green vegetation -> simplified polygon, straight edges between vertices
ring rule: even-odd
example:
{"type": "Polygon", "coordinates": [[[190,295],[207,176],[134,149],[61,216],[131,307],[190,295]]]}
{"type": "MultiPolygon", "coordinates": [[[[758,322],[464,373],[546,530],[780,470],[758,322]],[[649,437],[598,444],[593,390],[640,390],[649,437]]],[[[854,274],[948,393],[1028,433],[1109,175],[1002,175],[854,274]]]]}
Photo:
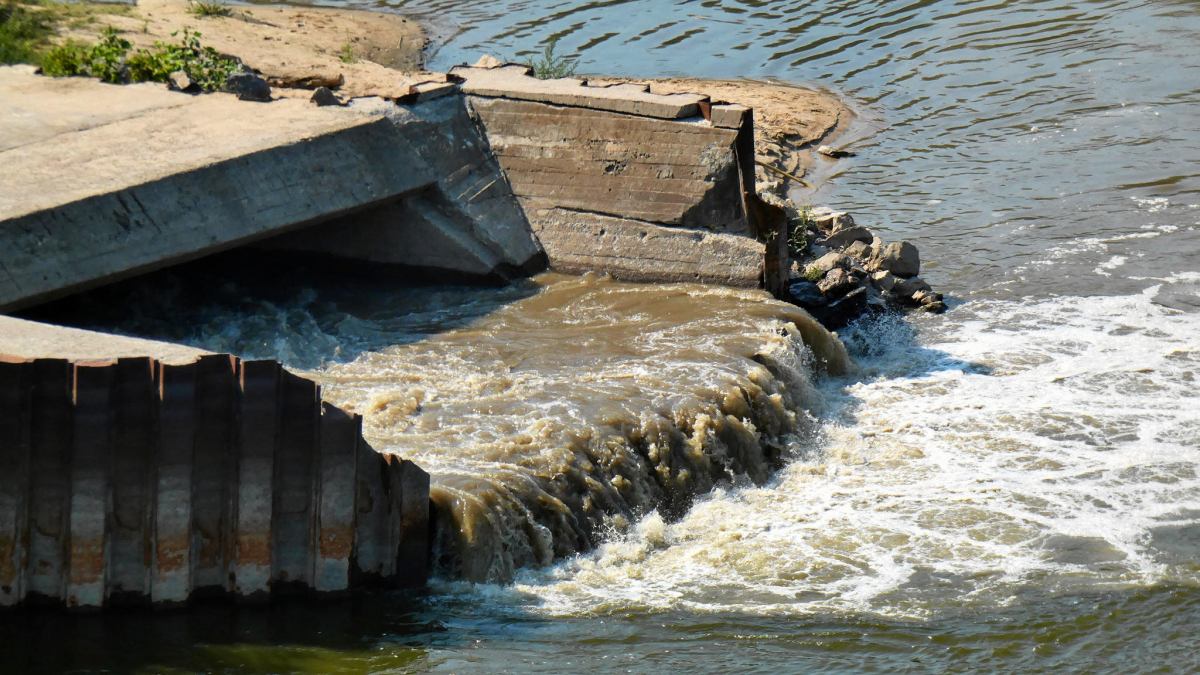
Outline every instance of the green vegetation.
{"type": "Polygon", "coordinates": [[[558,38],[553,38],[546,45],[540,58],[534,58],[527,63],[533,70],[534,76],[540,79],[554,79],[573,76],[576,71],[577,64],[576,60],[555,54],[558,38]]]}
{"type": "Polygon", "coordinates": [[[806,280],[810,282],[817,283],[824,275],[820,269],[810,266],[805,269],[803,275],[806,280]]]}
{"type": "Polygon", "coordinates": [[[354,52],[353,47],[350,42],[344,42],[338,52],[338,56],[341,61],[348,64],[352,63],[356,63],[358,59],[354,52]]]}
{"type": "Polygon", "coordinates": [[[4,0],[0,5],[0,64],[27,63],[38,65],[53,47],[52,39],[60,27],[79,29],[94,24],[99,17],[105,15],[125,15],[130,13],[130,7],[122,5],[103,5],[87,3],[62,3],[49,0],[33,0],[18,2],[14,0],[4,0]]]}
{"type": "Polygon", "coordinates": [[[54,31],[47,14],[12,2],[5,2],[0,8],[0,64],[33,63],[37,61],[40,48],[54,31]]]}
{"type": "Polygon", "coordinates": [[[232,15],[232,9],[221,0],[189,0],[189,12],[194,15],[200,17],[225,17],[232,15]]]}
{"type": "Polygon", "coordinates": [[[200,44],[200,33],[184,28],[181,41],[175,45],[157,41],[152,49],[140,49],[130,54],[131,44],[110,28],[105,30],[99,42],[93,45],[69,41],[50,50],[42,59],[42,71],[49,76],[90,76],[112,83],[142,82],[147,81],[166,82],[172,72],[181,71],[206,92],[222,89],[229,75],[236,71],[239,62],[200,44]]]}
{"type": "Polygon", "coordinates": [[[799,210],[797,217],[793,218],[789,224],[789,231],[788,244],[789,254],[794,258],[800,257],[807,249],[809,244],[808,237],[808,232],[815,224],[810,206],[806,205],[799,210]]]}

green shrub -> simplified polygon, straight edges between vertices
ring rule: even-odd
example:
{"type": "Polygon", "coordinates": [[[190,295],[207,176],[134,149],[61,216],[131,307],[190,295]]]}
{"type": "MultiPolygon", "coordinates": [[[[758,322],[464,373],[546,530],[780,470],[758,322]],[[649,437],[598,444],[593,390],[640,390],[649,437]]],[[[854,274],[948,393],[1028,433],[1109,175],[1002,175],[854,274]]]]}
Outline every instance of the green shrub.
{"type": "Polygon", "coordinates": [[[40,43],[44,42],[53,31],[49,19],[43,12],[32,11],[9,0],[0,5],[0,64],[27,63],[36,62],[40,43]]]}
{"type": "Polygon", "coordinates": [[[352,44],[349,42],[344,42],[338,53],[339,59],[344,63],[350,64],[355,63],[358,61],[357,57],[354,52],[352,44]]]}
{"type": "Polygon", "coordinates": [[[200,45],[201,34],[185,28],[179,44],[156,43],[152,50],[141,49],[128,58],[129,73],[133,81],[155,81],[166,82],[172,72],[181,71],[186,73],[192,81],[206,91],[214,91],[224,88],[227,78],[238,69],[237,59],[224,56],[212,48],[200,45]]]}
{"type": "Polygon", "coordinates": [[[540,79],[554,79],[573,76],[576,72],[577,64],[576,60],[560,56],[555,53],[558,38],[553,38],[546,44],[541,57],[530,60],[527,65],[533,69],[534,76],[540,79]]]}
{"type": "Polygon", "coordinates": [[[799,211],[798,216],[789,223],[790,230],[788,241],[789,254],[793,257],[800,257],[809,247],[808,232],[815,224],[810,206],[804,205],[799,211]]]}
{"type": "Polygon", "coordinates": [[[232,9],[226,5],[222,0],[189,0],[189,12],[194,15],[200,17],[223,17],[232,15],[232,9]]]}
{"type": "Polygon", "coordinates": [[[157,42],[152,49],[139,49],[130,55],[131,44],[110,28],[105,30],[100,41],[92,45],[69,41],[50,50],[42,59],[43,74],[54,76],[90,76],[112,83],[155,81],[166,82],[172,72],[183,71],[194,82],[207,92],[223,89],[229,75],[236,71],[238,63],[235,59],[221,55],[212,48],[201,45],[199,33],[185,28],[180,42],[176,44],[157,42]]]}

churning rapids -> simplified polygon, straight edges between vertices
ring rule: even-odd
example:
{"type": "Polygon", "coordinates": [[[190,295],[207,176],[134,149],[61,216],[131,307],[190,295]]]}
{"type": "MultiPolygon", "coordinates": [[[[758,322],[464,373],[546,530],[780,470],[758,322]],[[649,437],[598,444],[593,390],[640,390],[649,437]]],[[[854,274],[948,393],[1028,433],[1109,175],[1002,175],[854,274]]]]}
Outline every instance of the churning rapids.
{"type": "Polygon", "coordinates": [[[859,157],[818,163],[818,191],[795,199],[845,208],[890,240],[911,239],[920,245],[931,284],[952,296],[950,313],[855,325],[840,334],[858,370],[821,376],[787,323],[805,324],[791,309],[753,293],[551,276],[500,290],[434,288],[382,293],[304,280],[271,296],[232,284],[206,304],[155,285],[134,289],[140,316],[81,316],[88,323],[190,342],[207,348],[276,356],[321,378],[330,397],[364,413],[371,442],[415,457],[436,476],[437,499],[464,535],[441,545],[468,578],[515,580],[505,585],[438,580],[430,596],[368,598],[351,607],[203,613],[148,622],[118,618],[26,643],[61,655],[64,666],[129,668],[510,671],[1054,670],[1196,672],[1200,660],[1200,172],[1200,4],[1186,1],[1008,2],[840,2],[443,0],[397,5],[435,26],[433,69],[475,59],[482,51],[517,57],[558,36],[560,51],[579,53],[581,73],[767,78],[820,83],[843,92],[860,115],[848,138],[859,157]]]}

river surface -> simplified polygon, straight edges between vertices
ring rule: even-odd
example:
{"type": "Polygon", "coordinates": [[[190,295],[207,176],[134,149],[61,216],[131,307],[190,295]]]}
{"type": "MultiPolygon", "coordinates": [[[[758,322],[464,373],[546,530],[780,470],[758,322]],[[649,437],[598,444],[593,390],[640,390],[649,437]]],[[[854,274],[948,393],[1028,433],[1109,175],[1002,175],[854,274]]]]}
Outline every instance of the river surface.
{"type": "MultiPolygon", "coordinates": [[[[462,517],[482,519],[499,503],[525,504],[519,486],[558,467],[569,475],[582,448],[608,447],[610,460],[654,431],[709,452],[697,430],[731,410],[767,426],[775,456],[730,464],[685,487],[717,487],[660,512],[619,484],[590,492],[606,499],[563,507],[593,516],[588,527],[552,532],[524,526],[518,542],[493,548],[476,576],[516,576],[511,585],[438,579],[427,596],[381,596],[322,608],[284,607],[258,612],[215,608],[188,615],[33,620],[11,657],[18,665],[145,670],[796,672],[813,670],[892,672],[969,671],[1197,672],[1200,668],[1200,31],[1198,2],[860,2],[424,0],[359,6],[408,12],[433,26],[430,68],[443,69],[486,53],[521,59],[555,36],[563,53],[578,55],[580,73],[768,78],[824,86],[843,94],[859,116],[846,138],[858,157],[817,163],[817,192],[792,195],[799,201],[845,208],[887,240],[910,239],[921,248],[926,278],[951,301],[948,314],[873,321],[840,334],[861,370],[849,376],[822,375],[785,325],[796,318],[784,307],[754,294],[547,276],[503,290],[423,289],[383,295],[315,285],[252,301],[231,281],[229,302],[166,302],[157,287],[137,317],[96,318],[91,322],[252,355],[275,355],[323,380],[328,396],[364,413],[373,444],[426,459],[446,504],[465,494],[492,495],[462,517]],[[722,399],[734,387],[744,401],[722,399]]],[[[667,482],[693,466],[667,468],[667,482]]],[[[736,429],[720,448],[737,448],[736,429]]]]}

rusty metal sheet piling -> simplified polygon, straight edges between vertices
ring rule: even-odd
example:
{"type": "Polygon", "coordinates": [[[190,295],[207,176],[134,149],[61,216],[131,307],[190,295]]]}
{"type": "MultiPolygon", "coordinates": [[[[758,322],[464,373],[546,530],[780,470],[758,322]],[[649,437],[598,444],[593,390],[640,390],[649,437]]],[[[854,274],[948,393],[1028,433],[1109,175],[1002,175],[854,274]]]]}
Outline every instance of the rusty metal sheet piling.
{"type": "Polygon", "coordinates": [[[248,599],[264,599],[283,591],[342,592],[367,582],[406,586],[424,584],[428,563],[429,476],[409,461],[375,452],[361,439],[361,419],[320,401],[319,386],[268,361],[243,362],[228,355],[209,355],[190,363],[166,364],[145,357],[74,363],[62,359],[0,359],[0,607],[15,607],[37,600],[83,609],[119,604],[179,604],[204,591],[248,599]]]}

